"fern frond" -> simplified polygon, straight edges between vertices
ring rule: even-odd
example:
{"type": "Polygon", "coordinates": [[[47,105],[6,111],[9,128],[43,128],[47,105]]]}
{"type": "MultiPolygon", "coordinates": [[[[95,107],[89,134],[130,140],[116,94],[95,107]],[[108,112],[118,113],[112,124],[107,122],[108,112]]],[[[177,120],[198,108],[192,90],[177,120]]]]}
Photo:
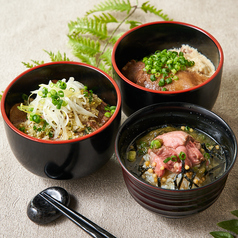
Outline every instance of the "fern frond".
{"type": "Polygon", "coordinates": [[[74,51],[74,48],[72,52],[73,54],[73,55],[82,61],[82,62],[96,67],[97,66],[96,57],[89,56],[88,54],[84,54],[83,52],[78,51],[74,51]]]}
{"type": "Polygon", "coordinates": [[[110,11],[110,10],[114,11],[118,11],[122,12],[127,11],[127,15],[129,13],[132,7],[131,8],[130,1],[128,0],[127,1],[121,0],[109,0],[104,2],[102,2],[94,7],[95,8],[91,10],[87,12],[86,11],[86,16],[96,12],[106,11],[110,11]]]}
{"type": "Polygon", "coordinates": [[[33,64],[29,62],[27,64],[26,62],[22,62],[23,65],[27,68],[32,68],[39,65],[44,64],[44,61],[40,61],[32,60],[30,61],[34,63],[33,64]]]}
{"type": "Polygon", "coordinates": [[[100,21],[107,24],[108,23],[118,23],[117,19],[114,17],[109,13],[105,14],[106,13],[101,13],[103,14],[98,16],[94,15],[92,16],[98,21],[100,21]]]}
{"type": "Polygon", "coordinates": [[[1,95],[0,93],[0,102],[2,98],[2,94],[5,92],[3,90],[1,95]]]}
{"type": "Polygon", "coordinates": [[[108,67],[102,62],[101,62],[98,67],[100,69],[110,75],[112,75],[112,67],[110,67],[112,66],[108,67]]]}
{"type": "Polygon", "coordinates": [[[160,17],[166,21],[173,21],[173,19],[169,19],[167,15],[162,13],[162,9],[158,10],[157,11],[156,7],[150,5],[148,0],[147,2],[143,3],[141,7],[142,10],[147,13],[148,12],[150,12],[160,17]]]}
{"type": "Polygon", "coordinates": [[[100,45],[99,41],[96,41],[92,39],[80,36],[78,37],[72,36],[68,36],[69,38],[69,44],[75,53],[76,52],[82,52],[90,56],[94,56],[98,53],[100,53],[100,45]]]}
{"type": "Polygon", "coordinates": [[[109,42],[114,45],[119,38],[125,33],[123,32],[120,33],[112,37],[109,42]]]}
{"type": "Polygon", "coordinates": [[[112,49],[111,51],[108,47],[107,50],[100,56],[100,60],[101,58],[102,60],[105,64],[106,65],[111,67],[111,63],[112,65],[111,61],[112,49]]]}
{"type": "Polygon", "coordinates": [[[136,21],[129,20],[131,21],[128,20],[124,22],[127,24],[130,24],[130,29],[131,29],[135,27],[140,25],[141,24],[143,23],[136,21]]]}
{"type": "Polygon", "coordinates": [[[84,34],[88,33],[93,35],[97,37],[102,40],[107,38],[108,34],[107,33],[107,27],[106,23],[101,22],[94,18],[95,19],[91,18],[91,19],[85,17],[83,18],[78,18],[77,21],[72,21],[68,24],[69,30],[69,35],[73,35],[84,34]]]}
{"type": "Polygon", "coordinates": [[[47,50],[44,50],[49,56],[52,62],[63,61],[70,61],[69,57],[68,59],[65,52],[64,54],[62,55],[58,50],[57,54],[54,53],[50,51],[49,53],[47,50]]]}

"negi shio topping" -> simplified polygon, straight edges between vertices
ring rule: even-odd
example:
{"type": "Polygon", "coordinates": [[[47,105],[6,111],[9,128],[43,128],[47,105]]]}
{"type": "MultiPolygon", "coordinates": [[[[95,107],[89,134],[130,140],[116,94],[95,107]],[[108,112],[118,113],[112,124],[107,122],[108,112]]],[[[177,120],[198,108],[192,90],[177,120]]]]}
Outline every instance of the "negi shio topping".
{"type": "Polygon", "coordinates": [[[143,70],[147,72],[150,76],[151,81],[156,81],[158,77],[163,76],[160,80],[159,82],[159,86],[162,87],[166,84],[168,84],[172,83],[172,80],[177,80],[179,79],[176,73],[181,70],[185,70],[188,68],[186,67],[191,67],[195,65],[194,61],[187,60],[184,56],[183,52],[171,51],[167,51],[169,50],[165,49],[161,51],[156,51],[155,53],[148,57],[144,57],[142,61],[145,65],[144,69],[143,70]]]}
{"type": "Polygon", "coordinates": [[[92,132],[96,130],[104,124],[112,116],[117,107],[108,105],[84,85],[70,77],[67,83],[65,78],[57,81],[55,80],[49,81],[49,83],[39,85],[39,89],[32,91],[30,96],[22,103],[18,107],[19,110],[27,114],[27,120],[18,125],[18,128],[24,128],[24,132],[27,134],[37,138],[44,139],[64,140],[76,138],[92,132]],[[32,99],[33,95],[37,96],[33,99],[32,99]]]}

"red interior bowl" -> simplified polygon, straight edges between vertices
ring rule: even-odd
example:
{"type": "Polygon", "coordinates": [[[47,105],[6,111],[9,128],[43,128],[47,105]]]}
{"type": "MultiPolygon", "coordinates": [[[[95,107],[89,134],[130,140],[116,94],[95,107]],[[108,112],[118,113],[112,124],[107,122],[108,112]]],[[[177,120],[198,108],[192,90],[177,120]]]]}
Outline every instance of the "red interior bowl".
{"type": "Polygon", "coordinates": [[[14,79],[5,90],[1,100],[1,111],[4,121],[5,129],[10,146],[15,156],[22,165],[31,172],[37,175],[48,178],[57,179],[73,179],[86,176],[94,172],[103,166],[110,158],[114,151],[114,140],[120,124],[121,116],[121,96],[119,88],[113,79],[102,71],[92,66],[81,63],[73,62],[56,62],[40,65],[24,72],[14,79]],[[9,112],[11,107],[16,103],[21,102],[23,93],[29,95],[30,91],[37,89],[41,83],[48,84],[49,80],[55,79],[59,80],[64,78],[68,79],[69,77],[73,77],[85,85],[107,103],[111,105],[116,105],[116,110],[112,117],[100,128],[96,131],[87,135],[76,139],[59,141],[53,141],[38,139],[32,137],[25,134],[16,128],[9,120],[9,112]]]}
{"type": "Polygon", "coordinates": [[[113,48],[112,59],[113,70],[114,78],[117,82],[120,88],[122,96],[122,111],[128,116],[139,109],[146,106],[154,103],[167,102],[185,102],[194,103],[204,107],[210,110],[215,103],[219,92],[221,80],[223,64],[223,52],[221,46],[215,38],[207,32],[195,26],[186,23],[161,21],[159,22],[153,22],[141,25],[130,30],[120,37],[113,48]],[[216,69],[215,73],[210,78],[200,85],[184,90],[172,92],[166,91],[158,91],[147,89],[132,82],[121,73],[121,69],[132,59],[139,60],[153,53],[157,50],[176,48],[180,48],[183,44],[187,44],[195,48],[213,62],[216,69]]]}

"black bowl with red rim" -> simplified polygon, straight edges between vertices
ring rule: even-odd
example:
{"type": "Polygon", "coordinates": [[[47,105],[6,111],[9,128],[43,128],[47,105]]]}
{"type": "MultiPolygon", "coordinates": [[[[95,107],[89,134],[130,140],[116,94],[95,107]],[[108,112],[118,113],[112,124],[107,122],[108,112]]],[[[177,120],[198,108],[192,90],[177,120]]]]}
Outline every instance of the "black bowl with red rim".
{"type": "Polygon", "coordinates": [[[214,113],[198,105],[180,102],[180,103],[168,103],[162,103],[154,104],[143,108],[134,113],[124,121],[119,130],[115,141],[116,155],[121,166],[124,179],[127,189],[134,199],[143,207],[162,216],[170,218],[183,218],[203,211],[212,205],[219,197],[224,188],[228,176],[235,163],[237,154],[237,142],[234,134],[232,130],[224,120],[214,113]],[[223,148],[226,164],[224,171],[219,177],[206,185],[189,189],[180,190],[170,189],[154,186],[145,181],[141,176],[130,170],[126,162],[127,158],[127,150],[129,145],[139,136],[143,133],[157,127],[165,126],[170,125],[176,126],[185,125],[191,128],[201,131],[211,137],[223,148]]]}
{"type": "Polygon", "coordinates": [[[73,62],[53,62],[37,66],[22,73],[13,80],[4,91],[1,101],[1,111],[4,121],[4,125],[8,141],[12,151],[19,162],[28,170],[34,174],[42,177],[61,180],[70,179],[74,179],[87,176],[101,168],[111,157],[114,152],[114,141],[120,124],[121,116],[121,96],[119,88],[113,79],[108,75],[97,68],[83,63],[73,62]],[[31,91],[39,88],[39,84],[43,83],[47,84],[51,80],[60,80],[64,78],[68,81],[69,77],[74,77],[74,79],[84,84],[108,104],[116,106],[116,110],[110,119],[101,127],[97,130],[87,135],[76,139],[64,140],[46,140],[34,138],[20,131],[13,125],[9,119],[10,110],[13,105],[22,101],[22,94],[29,95],[31,91]]]}
{"type": "Polygon", "coordinates": [[[215,103],[219,92],[222,74],[223,64],[224,58],[222,49],[219,43],[211,34],[200,28],[186,23],[169,21],[160,21],[143,24],[128,31],[120,37],[114,46],[112,54],[113,76],[120,88],[122,96],[122,111],[128,116],[137,110],[153,103],[168,102],[187,102],[199,105],[211,110],[215,103]],[[122,69],[130,60],[141,60],[146,56],[150,55],[156,51],[159,50],[175,48],[180,48],[184,43],[194,48],[211,60],[215,67],[215,72],[211,77],[201,84],[190,88],[178,91],[158,91],[149,89],[136,84],[123,75],[122,69]]]}

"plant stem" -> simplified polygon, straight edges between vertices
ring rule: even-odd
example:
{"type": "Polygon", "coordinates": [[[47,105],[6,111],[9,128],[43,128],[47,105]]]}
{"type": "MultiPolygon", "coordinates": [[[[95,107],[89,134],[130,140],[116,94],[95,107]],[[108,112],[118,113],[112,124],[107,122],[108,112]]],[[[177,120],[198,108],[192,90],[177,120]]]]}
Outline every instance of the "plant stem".
{"type": "Polygon", "coordinates": [[[138,7],[138,2],[137,5],[131,7],[131,9],[133,9],[118,25],[113,31],[111,35],[107,41],[103,49],[98,58],[99,59],[97,65],[98,68],[101,61],[100,56],[105,52],[107,47],[108,47],[110,41],[116,32],[127,19],[134,14],[134,13],[138,7]]]}

